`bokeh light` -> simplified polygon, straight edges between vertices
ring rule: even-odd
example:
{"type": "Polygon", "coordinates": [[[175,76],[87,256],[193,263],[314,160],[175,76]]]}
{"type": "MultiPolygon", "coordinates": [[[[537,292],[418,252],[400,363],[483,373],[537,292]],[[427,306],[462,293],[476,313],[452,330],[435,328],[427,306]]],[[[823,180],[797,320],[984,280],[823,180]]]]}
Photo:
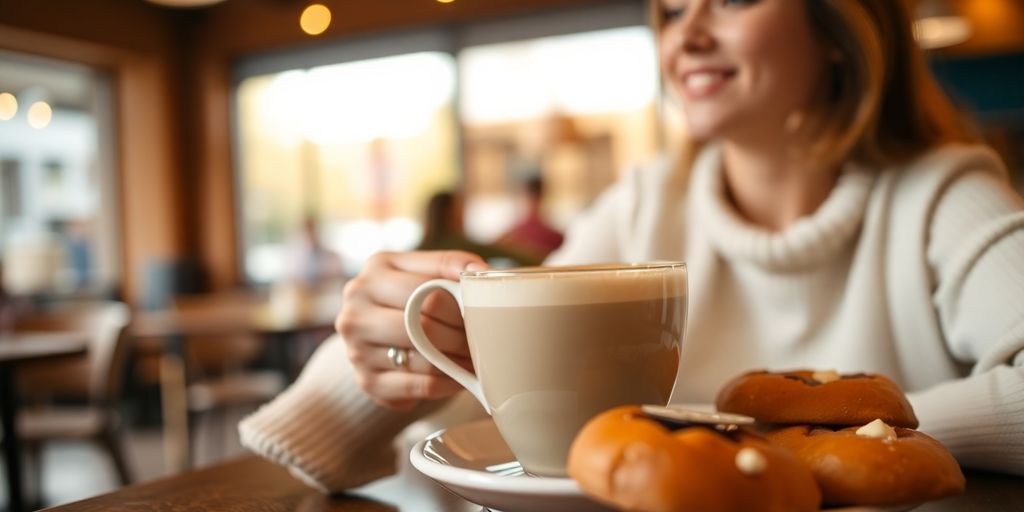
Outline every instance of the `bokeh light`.
{"type": "Polygon", "coordinates": [[[969,39],[972,34],[972,28],[968,19],[958,16],[944,16],[940,17],[932,17],[916,20],[913,25],[915,39],[923,49],[936,49],[956,45],[969,39]]]}
{"type": "Polygon", "coordinates": [[[42,101],[37,101],[30,106],[27,112],[27,119],[28,123],[32,128],[39,129],[45,129],[51,122],[53,113],[50,105],[42,101]]]}
{"type": "Polygon", "coordinates": [[[17,114],[18,104],[16,97],[10,93],[5,92],[0,94],[0,120],[4,121],[12,119],[17,114]]]}
{"type": "Polygon", "coordinates": [[[312,4],[305,8],[300,17],[300,25],[303,31],[310,35],[318,35],[324,32],[329,26],[331,22],[331,12],[327,7],[321,4],[312,4]]]}

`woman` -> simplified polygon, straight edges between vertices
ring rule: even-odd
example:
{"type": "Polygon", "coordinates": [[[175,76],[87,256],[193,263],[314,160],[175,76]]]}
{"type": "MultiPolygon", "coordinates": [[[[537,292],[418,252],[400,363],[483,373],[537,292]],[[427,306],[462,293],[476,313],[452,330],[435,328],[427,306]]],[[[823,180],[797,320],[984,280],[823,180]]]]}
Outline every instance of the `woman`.
{"type": "MultiPolygon", "coordinates": [[[[924,431],[938,438],[967,466],[1024,474],[1024,245],[1024,204],[1007,186],[1002,166],[989,150],[975,145],[932,80],[914,43],[904,2],[888,0],[660,0],[651,7],[664,79],[681,102],[693,141],[683,156],[626,176],[604,194],[568,233],[565,246],[547,261],[551,264],[670,259],[687,261],[691,275],[689,323],[674,400],[709,403],[724,380],[749,368],[827,367],[887,374],[908,389],[924,431]]],[[[407,423],[433,409],[460,389],[408,348],[400,309],[415,286],[434,277],[458,279],[458,271],[483,266],[471,253],[378,254],[346,288],[346,301],[336,323],[343,338],[326,347],[293,390],[240,427],[247,445],[282,461],[325,488],[344,488],[387,472],[390,463],[379,451],[407,423]]],[[[468,353],[458,311],[452,303],[439,300],[429,305],[428,331],[434,343],[468,365],[468,353]]]]}

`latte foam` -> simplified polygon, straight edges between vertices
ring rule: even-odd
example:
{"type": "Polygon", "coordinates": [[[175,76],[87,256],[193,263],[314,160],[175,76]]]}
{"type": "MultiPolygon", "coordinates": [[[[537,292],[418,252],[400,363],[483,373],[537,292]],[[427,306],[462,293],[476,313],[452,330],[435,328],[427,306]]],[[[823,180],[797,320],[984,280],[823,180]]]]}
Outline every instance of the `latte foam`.
{"type": "Polygon", "coordinates": [[[686,266],[673,266],[641,267],[570,267],[547,269],[539,268],[520,271],[492,271],[465,275],[461,281],[462,298],[466,307],[496,307],[557,306],[651,300],[686,296],[686,266]]]}

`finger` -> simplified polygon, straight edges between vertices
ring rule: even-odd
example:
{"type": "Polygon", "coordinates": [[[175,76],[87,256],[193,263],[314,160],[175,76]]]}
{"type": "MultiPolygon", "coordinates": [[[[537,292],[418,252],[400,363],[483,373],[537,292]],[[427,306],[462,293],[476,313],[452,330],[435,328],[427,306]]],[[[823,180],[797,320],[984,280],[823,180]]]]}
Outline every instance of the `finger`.
{"type": "MultiPolygon", "coordinates": [[[[416,373],[436,375],[444,375],[445,373],[437,368],[413,347],[401,346],[390,346],[361,341],[349,342],[347,355],[352,364],[361,371],[405,371],[411,373],[416,373]],[[406,361],[402,367],[396,367],[388,353],[393,347],[406,351],[406,361]]],[[[467,355],[447,353],[443,354],[459,366],[473,373],[472,359],[467,355]]]]}
{"type": "Polygon", "coordinates": [[[371,258],[367,266],[373,269],[384,267],[389,267],[397,270],[422,274],[454,281],[459,281],[459,272],[466,270],[482,270],[488,266],[479,255],[462,251],[414,251],[416,252],[384,253],[379,257],[371,258]]]}
{"type": "MultiPolygon", "coordinates": [[[[335,319],[335,330],[348,338],[362,332],[358,327],[366,322],[374,310],[383,309],[398,311],[404,311],[405,304],[414,289],[427,280],[427,277],[387,270],[383,275],[379,273],[371,277],[362,276],[354,278],[347,283],[344,290],[344,306],[335,319]]],[[[426,316],[455,328],[462,329],[463,320],[455,299],[443,291],[437,291],[427,296],[420,311],[426,316]]],[[[397,344],[398,339],[392,336],[380,338],[381,343],[397,344]]],[[[400,319],[397,325],[404,325],[404,320],[400,319]]]]}
{"type": "MultiPolygon", "coordinates": [[[[412,373],[430,375],[446,375],[446,373],[436,367],[421,354],[414,349],[407,349],[407,361],[403,367],[396,367],[388,354],[391,347],[387,347],[368,344],[364,347],[357,348],[355,354],[351,354],[350,358],[358,358],[360,363],[365,369],[376,372],[393,371],[401,371],[412,373]]],[[[469,357],[454,356],[446,354],[454,363],[472,373],[472,363],[469,357]]]]}
{"type": "MultiPolygon", "coordinates": [[[[396,347],[413,349],[405,328],[403,311],[383,308],[375,308],[360,314],[346,332],[347,339],[355,343],[361,343],[385,348],[396,347]]],[[[420,320],[428,339],[441,351],[451,356],[468,358],[470,356],[465,331],[461,328],[455,328],[422,314],[420,320]]]]}
{"type": "Polygon", "coordinates": [[[369,394],[379,400],[387,402],[398,402],[416,400],[438,399],[450,396],[460,391],[463,387],[449,377],[434,375],[418,374],[396,371],[386,371],[367,375],[361,387],[369,394]]]}
{"type": "MultiPolygon", "coordinates": [[[[376,273],[372,279],[368,279],[364,284],[364,294],[373,304],[397,310],[404,310],[407,301],[414,290],[425,282],[432,278],[427,276],[391,270],[376,273]]],[[[424,302],[421,311],[428,316],[454,327],[460,327],[464,324],[456,300],[444,291],[437,291],[428,296],[424,302]]]]}

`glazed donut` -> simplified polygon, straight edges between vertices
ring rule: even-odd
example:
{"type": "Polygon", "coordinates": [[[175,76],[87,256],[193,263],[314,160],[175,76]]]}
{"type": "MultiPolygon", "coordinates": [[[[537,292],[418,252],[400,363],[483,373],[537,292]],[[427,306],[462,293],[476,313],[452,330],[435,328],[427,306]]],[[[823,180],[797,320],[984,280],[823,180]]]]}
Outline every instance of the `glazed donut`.
{"type": "Polygon", "coordinates": [[[918,421],[909,402],[897,384],[884,376],[875,374],[853,374],[841,375],[831,371],[796,370],[785,372],[754,371],[735,378],[722,388],[716,400],[718,411],[742,414],[754,417],[760,422],[778,424],[805,424],[842,426],[863,425],[875,419],[881,419],[890,425],[916,429],[918,421]]]}
{"type": "Polygon", "coordinates": [[[890,434],[880,436],[858,435],[859,427],[850,427],[836,431],[825,428],[806,426],[789,427],[770,432],[766,435],[771,441],[789,449],[811,469],[819,485],[825,504],[868,506],[899,505],[923,502],[963,492],[965,479],[955,459],[939,442],[922,433],[904,428],[891,428],[874,423],[859,429],[889,430],[890,434]]]}
{"type": "Polygon", "coordinates": [[[649,512],[665,512],[687,510],[798,512],[819,510],[820,493],[810,472],[801,462],[783,448],[771,444],[758,434],[741,429],[730,432],[720,432],[708,426],[690,426],[674,431],[646,415],[637,406],[623,406],[602,413],[587,423],[574,440],[568,457],[568,472],[587,494],[602,502],[625,510],[649,512]]]}

